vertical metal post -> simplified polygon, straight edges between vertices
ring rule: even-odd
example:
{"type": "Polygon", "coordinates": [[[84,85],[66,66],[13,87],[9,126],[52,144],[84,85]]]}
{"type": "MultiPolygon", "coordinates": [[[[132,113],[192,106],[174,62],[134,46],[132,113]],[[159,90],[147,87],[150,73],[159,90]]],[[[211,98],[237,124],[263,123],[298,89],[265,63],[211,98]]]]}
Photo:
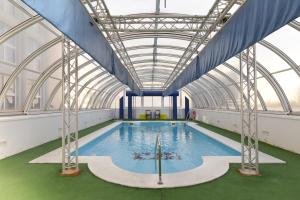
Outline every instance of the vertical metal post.
{"type": "Polygon", "coordinates": [[[158,159],[158,173],[159,178],[157,184],[159,184],[159,185],[163,184],[162,179],[162,168],[161,163],[162,165],[161,160],[162,159],[161,144],[160,136],[159,133],[156,137],[155,152],[155,168],[157,164],[157,163],[156,163],[158,159]]]}
{"type": "Polygon", "coordinates": [[[79,174],[78,157],[78,50],[77,46],[65,37],[62,43],[62,100],[63,104],[62,109],[62,168],[61,176],[74,176],[79,174]],[[74,58],[71,57],[74,55],[74,58]]]}
{"type": "Polygon", "coordinates": [[[162,155],[161,150],[161,146],[159,143],[158,150],[158,161],[159,175],[159,179],[158,184],[163,184],[162,179],[162,168],[161,163],[162,155]]]}
{"type": "Polygon", "coordinates": [[[255,45],[253,45],[240,54],[240,74],[241,112],[241,150],[241,157],[242,163],[239,172],[244,175],[259,175],[259,167],[258,144],[257,117],[257,82],[256,59],[256,49],[255,45]]]}

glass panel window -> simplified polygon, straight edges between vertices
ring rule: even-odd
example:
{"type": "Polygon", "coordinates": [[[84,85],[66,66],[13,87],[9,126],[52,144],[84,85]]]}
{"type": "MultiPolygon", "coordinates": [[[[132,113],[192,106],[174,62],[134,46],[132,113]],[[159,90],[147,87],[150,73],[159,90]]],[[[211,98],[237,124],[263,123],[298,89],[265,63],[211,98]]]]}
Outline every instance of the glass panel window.
{"type": "MultiPolygon", "coordinates": [[[[33,109],[40,109],[41,100],[40,89],[35,96],[32,102],[31,107],[33,109]]],[[[34,84],[35,81],[33,80],[28,79],[26,82],[26,94],[29,94],[30,89],[31,89],[34,84]]]]}
{"type": "MultiPolygon", "coordinates": [[[[4,84],[4,79],[3,75],[0,74],[0,91],[1,91],[4,84]]],[[[3,106],[4,106],[1,102],[0,106],[0,110],[3,110],[3,106]]]]}
{"type": "Polygon", "coordinates": [[[37,94],[32,102],[32,109],[40,109],[41,99],[40,93],[38,91],[38,94],[37,94]]]}
{"type": "Polygon", "coordinates": [[[5,105],[4,103],[5,110],[15,110],[15,104],[16,106],[15,100],[15,96],[8,96],[8,94],[5,98],[5,105]]]}
{"type": "Polygon", "coordinates": [[[153,107],[161,107],[162,106],[161,103],[161,97],[159,96],[154,96],[153,99],[153,107]]]}
{"type": "Polygon", "coordinates": [[[299,54],[300,50],[300,49],[299,45],[295,45],[300,43],[299,31],[298,31],[290,26],[289,25],[285,25],[285,26],[273,33],[264,39],[266,40],[274,45],[281,50],[299,64],[300,62],[299,54]]]}
{"type": "Polygon", "coordinates": [[[135,107],[141,107],[141,97],[137,96],[138,97],[134,97],[135,105],[135,107]]]}
{"type": "Polygon", "coordinates": [[[171,107],[170,97],[166,96],[165,98],[164,96],[164,107],[171,107]]]}
{"type": "Polygon", "coordinates": [[[144,99],[144,107],[152,107],[152,97],[148,96],[145,96],[144,99]]]}
{"type": "Polygon", "coordinates": [[[290,70],[289,71],[281,72],[283,73],[274,74],[274,76],[278,81],[283,89],[292,107],[292,110],[295,111],[299,112],[300,110],[300,81],[299,77],[294,71],[290,70]]]}
{"type": "Polygon", "coordinates": [[[265,78],[260,78],[258,79],[257,80],[257,88],[265,102],[267,109],[273,111],[282,111],[283,109],[281,105],[281,103],[276,93],[273,88],[265,78]]]}
{"type": "Polygon", "coordinates": [[[11,45],[5,44],[4,46],[3,59],[4,61],[9,63],[14,64],[16,63],[16,49],[15,47],[11,45]]]}
{"type": "Polygon", "coordinates": [[[2,45],[0,45],[0,61],[4,61],[4,46],[2,45]]]}
{"type": "MultiPolygon", "coordinates": [[[[11,87],[8,90],[5,96],[4,103],[4,104],[0,106],[1,110],[15,110],[16,108],[16,83],[13,83],[11,87]]],[[[9,77],[8,75],[0,74],[0,88],[2,88],[8,79],[9,77]]]]}

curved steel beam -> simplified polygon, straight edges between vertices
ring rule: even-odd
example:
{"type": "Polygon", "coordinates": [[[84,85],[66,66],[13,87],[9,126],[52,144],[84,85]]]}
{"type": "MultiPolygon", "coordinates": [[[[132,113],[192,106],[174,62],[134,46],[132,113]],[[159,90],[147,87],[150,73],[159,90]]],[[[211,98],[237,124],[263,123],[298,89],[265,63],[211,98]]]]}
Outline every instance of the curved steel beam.
{"type": "Polygon", "coordinates": [[[116,89],[111,93],[105,96],[107,97],[104,97],[104,100],[102,104],[97,108],[111,108],[107,106],[111,104],[110,102],[112,102],[115,97],[116,96],[122,92],[122,90],[126,89],[128,87],[124,85],[122,86],[117,89],[116,89]]]}
{"type": "Polygon", "coordinates": [[[258,43],[272,51],[273,52],[277,55],[289,65],[296,73],[300,78],[300,69],[299,67],[294,60],[290,58],[290,57],[277,47],[274,45],[265,40],[263,40],[258,43]]]}
{"type": "Polygon", "coordinates": [[[166,80],[162,78],[154,78],[154,80],[150,78],[145,78],[143,81],[143,83],[148,82],[154,82],[152,81],[157,82],[158,82],[162,83],[166,80]]]}
{"type": "MultiPolygon", "coordinates": [[[[286,54],[277,47],[274,45],[270,43],[265,40],[263,40],[259,42],[260,44],[271,51],[277,55],[287,63],[297,74],[300,78],[300,69],[296,63],[286,54]]],[[[177,58],[180,58],[180,55],[175,54],[171,54],[161,53],[157,55],[160,56],[165,56],[177,58]]],[[[150,53],[146,53],[144,54],[133,54],[132,56],[136,57],[151,56],[153,55],[150,53]]],[[[151,48],[153,46],[149,45],[147,47],[151,48]]],[[[145,44],[144,47],[145,49],[145,44]]],[[[138,47],[137,45],[136,47],[138,47]]]]}
{"type": "Polygon", "coordinates": [[[115,99],[122,91],[123,90],[127,88],[128,87],[123,87],[125,88],[121,88],[123,89],[118,92],[115,92],[115,94],[113,94],[113,97],[112,95],[110,99],[105,106],[107,107],[105,108],[111,108],[112,104],[115,99]]]}
{"type": "Polygon", "coordinates": [[[299,22],[295,20],[291,22],[289,24],[287,24],[298,31],[300,31],[300,22],[299,22]]]}
{"type": "Polygon", "coordinates": [[[189,88],[192,94],[196,94],[196,97],[198,93],[198,98],[200,99],[202,98],[204,103],[203,104],[203,105],[207,105],[205,106],[212,109],[216,109],[217,106],[216,105],[213,98],[205,89],[201,88],[197,87],[199,88],[192,88],[191,84],[189,88]]]}
{"type": "MultiPolygon", "coordinates": [[[[214,71],[224,78],[231,83],[228,85],[226,85],[230,91],[229,85],[230,87],[231,85],[234,86],[235,90],[236,88],[236,92],[239,96],[240,92],[240,88],[238,84],[229,76],[217,68],[216,68],[212,71],[214,71]]],[[[246,99],[245,95],[243,93],[243,98],[246,99]]],[[[227,66],[222,65],[225,67],[227,66]]],[[[222,81],[221,78],[220,81],[222,81]]],[[[234,95],[234,92],[233,93],[234,95]]]]}
{"type": "MultiPolygon", "coordinates": [[[[94,81],[95,80],[102,77],[104,75],[108,73],[107,71],[103,71],[101,72],[90,79],[86,82],[85,83],[78,91],[78,96],[80,96],[80,95],[83,91],[84,89],[88,87],[88,85],[94,81]]],[[[76,102],[74,100],[72,103],[72,107],[74,107],[76,102]]]]}
{"type": "MultiPolygon", "coordinates": [[[[153,63],[153,59],[147,59],[143,60],[140,60],[131,62],[134,64],[140,64],[149,63],[153,63]]],[[[176,65],[176,62],[162,59],[158,59],[156,63],[156,65],[160,66],[159,65],[160,63],[171,64],[171,65],[175,63],[176,65]]]]}
{"type": "MultiPolygon", "coordinates": [[[[152,57],[153,55],[153,53],[146,53],[142,54],[131,54],[130,57],[132,58],[147,57],[152,57]]],[[[168,57],[177,58],[181,55],[178,54],[164,53],[156,53],[157,56],[161,56],[168,57]]]]}
{"type": "MultiPolygon", "coordinates": [[[[170,70],[169,68],[155,68],[155,72],[167,73],[171,71],[170,70]]],[[[141,68],[137,71],[140,71],[138,72],[143,74],[139,74],[142,75],[144,74],[142,73],[153,72],[151,68],[141,68]]]]}
{"type": "Polygon", "coordinates": [[[123,84],[119,83],[118,83],[113,86],[108,86],[110,87],[108,90],[108,88],[103,91],[101,95],[101,98],[99,97],[95,105],[93,105],[94,110],[95,109],[99,109],[103,107],[104,101],[106,101],[106,97],[107,98],[117,90],[120,88],[125,87],[123,84]]]}
{"type": "Polygon", "coordinates": [[[197,81],[195,81],[193,82],[186,87],[188,87],[189,86],[191,91],[195,91],[195,94],[203,94],[204,98],[205,96],[206,102],[212,106],[208,106],[215,109],[218,107],[218,103],[214,94],[210,91],[208,91],[213,89],[207,89],[210,88],[204,85],[199,84],[199,82],[197,81]],[[200,92],[200,93],[198,92],[199,90],[200,92]]]}
{"type": "Polygon", "coordinates": [[[183,89],[182,87],[182,91],[183,91],[189,96],[192,101],[193,107],[198,108],[204,107],[203,104],[202,100],[198,99],[197,98],[197,102],[196,100],[192,95],[190,90],[188,88],[184,87],[183,89]]]}
{"type": "Polygon", "coordinates": [[[168,76],[170,74],[169,72],[159,71],[155,71],[154,75],[151,71],[146,71],[146,72],[139,74],[141,75],[139,76],[144,78],[144,81],[152,78],[156,78],[157,80],[161,80],[165,81],[165,80],[168,76]],[[162,74],[163,73],[165,74],[162,74]]]}
{"type": "MultiPolygon", "coordinates": [[[[163,74],[159,74],[157,75],[162,75],[164,76],[172,71],[170,70],[172,69],[166,68],[162,68],[164,69],[159,68],[155,68],[154,72],[157,74],[157,73],[161,73],[163,74]]],[[[136,70],[138,74],[142,75],[146,73],[146,74],[151,73],[153,72],[151,68],[142,68],[138,70],[136,70]]]]}
{"type": "MultiPolygon", "coordinates": [[[[289,113],[292,112],[292,108],[291,107],[288,99],[279,83],[277,81],[269,71],[261,64],[258,61],[256,62],[257,66],[257,71],[263,75],[266,80],[270,83],[277,95],[280,101],[284,111],[289,113]]],[[[239,59],[239,56],[238,55],[234,56],[238,59],[239,59]]],[[[245,60],[244,56],[243,55],[243,60],[245,60]]]]}
{"type": "Polygon", "coordinates": [[[97,82],[92,85],[88,91],[84,96],[82,99],[82,100],[79,107],[81,109],[83,109],[83,106],[86,99],[87,98],[90,96],[91,92],[94,92],[92,91],[96,92],[100,90],[101,89],[101,85],[99,85],[104,83],[102,82],[106,83],[105,82],[108,78],[108,81],[111,81],[115,79],[111,76],[107,76],[103,78],[98,80],[97,82]],[[96,88],[98,89],[95,89],[96,88]]]}
{"type": "MultiPolygon", "coordinates": [[[[44,110],[46,111],[50,107],[51,103],[53,100],[53,99],[57,93],[59,89],[60,89],[62,84],[62,80],[60,80],[60,82],[55,86],[50,95],[45,105],[44,110]]],[[[75,56],[74,51],[70,52],[71,54],[71,58],[72,60],[75,56]]],[[[82,65],[78,66],[78,70],[80,70],[86,65],[83,65],[84,63],[82,65]]],[[[81,49],[78,53],[79,56],[83,54],[84,54],[84,53],[81,49]]],[[[75,73],[75,71],[71,71],[71,74],[75,73]]],[[[61,63],[62,58],[58,59],[61,63]]],[[[87,62],[89,62],[88,60],[87,62]]]]}
{"type": "Polygon", "coordinates": [[[34,16],[26,20],[15,26],[1,35],[0,38],[0,45],[10,38],[17,34],[18,33],[35,24],[43,20],[43,18],[41,16],[37,15],[34,16]]]}
{"type": "MultiPolygon", "coordinates": [[[[159,74],[159,72],[157,73],[154,74],[156,78],[162,78],[164,81],[164,78],[168,77],[169,74],[167,72],[161,71],[159,71],[162,73],[166,73],[164,74],[159,74]]],[[[147,71],[143,73],[138,76],[143,77],[147,79],[147,78],[151,78],[150,79],[153,77],[148,77],[152,75],[151,71],[149,71],[151,72],[147,71]]]]}
{"type": "MultiPolygon", "coordinates": [[[[273,48],[274,47],[275,47],[274,45],[272,48],[271,48],[274,53],[277,52],[276,54],[280,56],[281,55],[283,55],[283,57],[280,57],[283,59],[293,68],[298,75],[299,75],[299,67],[296,67],[295,69],[296,63],[291,59],[288,58],[290,57],[286,57],[282,54],[280,53],[283,52],[279,49],[273,48]],[[291,66],[292,64],[294,67],[294,68],[291,66]],[[277,54],[278,53],[280,54],[277,54]]],[[[291,24],[296,27],[297,23],[300,24],[299,22],[294,21],[289,24],[291,24]]],[[[269,82],[272,86],[275,91],[277,93],[275,89],[274,88],[274,86],[269,82]]],[[[281,97],[277,95],[280,100],[281,100],[281,97]]],[[[27,21],[33,18],[33,17],[27,20],[25,21],[27,21]]],[[[300,27],[300,26],[297,26],[298,29],[300,27]]],[[[132,48],[130,49],[134,50],[134,48],[132,48]]],[[[38,16],[33,16],[36,17],[40,17],[38,16]]],[[[3,36],[2,34],[0,38],[3,36]]],[[[148,45],[144,45],[142,46],[146,46],[148,45]]],[[[284,91],[282,91],[284,95],[284,91]]],[[[24,23],[23,21],[21,24],[24,23]]],[[[264,77],[268,80],[265,76],[264,77]]],[[[1,93],[0,95],[2,94],[2,90],[1,93]]],[[[149,45],[147,46],[152,46],[150,45],[149,45]]],[[[266,47],[268,48],[269,47],[265,46],[266,47]]],[[[300,30],[300,29],[299,29],[296,30],[300,30]]],[[[1,44],[1,39],[0,42],[1,44]]],[[[269,44],[268,46],[270,47],[269,44]]],[[[184,47],[183,50],[185,49],[184,47]]],[[[280,86],[278,83],[277,84],[280,86]]],[[[18,24],[17,26],[19,26],[18,24]]],[[[0,97],[1,100],[1,96],[0,97]]],[[[153,49],[153,46],[152,47],[153,49]]],[[[179,48],[180,50],[180,47],[179,48]]],[[[274,77],[273,78],[274,80],[274,77]]]]}
{"type": "MultiPolygon", "coordinates": [[[[259,42],[260,44],[271,51],[277,55],[282,59],[296,72],[299,77],[300,75],[300,69],[294,60],[290,58],[290,57],[277,47],[274,45],[265,40],[263,40],[259,42]]],[[[185,49],[185,48],[174,46],[162,45],[164,46],[158,46],[158,48],[162,48],[171,49],[175,48],[178,50],[184,51],[185,49]]],[[[132,46],[131,49],[134,50],[140,49],[153,48],[153,46],[151,45],[143,45],[139,46],[132,46]]],[[[162,55],[176,58],[180,58],[181,57],[176,55],[178,54],[169,54],[171,55],[165,54],[167,55],[162,54],[162,55]]],[[[146,54],[132,54],[136,57],[148,56],[147,52],[146,54]]],[[[298,24],[299,26],[299,32],[300,30],[300,23],[295,21],[293,24],[298,24]]]]}
{"type": "Polygon", "coordinates": [[[187,90],[192,94],[194,94],[193,96],[195,101],[195,97],[197,99],[197,103],[196,100],[194,103],[197,107],[198,105],[198,101],[201,102],[202,106],[203,105],[205,104],[202,102],[206,102],[204,103],[208,106],[206,103],[207,103],[207,99],[204,97],[203,93],[196,92],[193,88],[193,86],[192,85],[188,85],[184,88],[187,90]]]}
{"type": "Polygon", "coordinates": [[[3,100],[6,94],[6,93],[15,81],[16,78],[23,70],[28,64],[41,54],[50,48],[59,43],[63,40],[62,39],[61,37],[58,37],[45,44],[36,50],[32,53],[17,66],[10,76],[8,80],[7,80],[0,93],[0,103],[3,100]]]}
{"type": "Polygon", "coordinates": [[[191,91],[184,91],[189,95],[192,100],[192,107],[199,108],[209,107],[208,103],[206,102],[207,100],[202,94],[200,95],[201,99],[199,100],[195,100],[197,99],[193,98],[192,93],[191,91]]]}
{"type": "Polygon", "coordinates": [[[208,91],[213,91],[212,94],[215,98],[217,103],[217,105],[219,109],[224,109],[221,107],[225,106],[227,110],[228,108],[229,110],[228,102],[226,100],[225,96],[221,90],[220,92],[220,88],[216,87],[211,81],[206,78],[202,76],[201,78],[194,82],[201,84],[205,85],[208,89],[208,91]],[[215,95],[217,96],[214,96],[215,95]]]}
{"type": "Polygon", "coordinates": [[[94,108],[94,105],[97,100],[98,96],[108,87],[114,84],[119,83],[119,81],[115,79],[111,79],[111,80],[103,84],[99,90],[100,91],[95,91],[93,95],[90,98],[87,105],[86,109],[93,108],[94,108]]]}
{"type": "MultiPolygon", "coordinates": [[[[273,88],[277,95],[279,99],[284,110],[284,111],[289,112],[291,112],[291,107],[287,98],[283,90],[279,84],[274,78],[268,71],[264,66],[259,63],[258,64],[258,70],[266,79],[273,88]]],[[[263,99],[259,93],[258,98],[259,98],[263,109],[266,110],[267,110],[265,103],[263,99]]],[[[239,73],[239,69],[238,71],[235,70],[238,70],[233,67],[230,67],[227,62],[222,65],[226,66],[237,73],[239,73]]]]}
{"type": "Polygon", "coordinates": [[[208,104],[210,105],[209,107],[213,109],[216,109],[220,107],[219,104],[220,104],[219,101],[216,96],[217,92],[209,86],[208,86],[199,82],[201,81],[199,79],[189,84],[195,88],[197,94],[197,90],[201,92],[202,89],[203,94],[207,100],[208,104]]]}
{"type": "MultiPolygon", "coordinates": [[[[45,81],[57,70],[61,67],[62,61],[62,59],[59,59],[56,61],[51,65],[42,73],[40,75],[31,88],[27,97],[25,101],[24,107],[24,111],[25,113],[28,112],[36,94],[45,81]]],[[[78,79],[78,83],[85,77],[98,69],[97,66],[96,67],[89,71],[78,79]]],[[[89,60],[79,66],[79,70],[93,62],[93,60],[89,60]]],[[[75,85],[73,85],[72,84],[71,89],[75,87],[75,85]]],[[[61,85],[61,81],[57,84],[60,85],[61,85]]],[[[74,73],[74,71],[70,73],[74,73]]]]}
{"type": "Polygon", "coordinates": [[[118,92],[123,90],[127,87],[124,85],[120,85],[118,84],[116,85],[109,90],[107,90],[102,94],[101,99],[99,97],[99,100],[97,104],[94,106],[98,109],[103,108],[105,108],[105,105],[110,97],[116,93],[118,93],[118,92]]]}
{"type": "Polygon", "coordinates": [[[56,61],[51,65],[46,70],[42,72],[36,81],[35,81],[28,94],[23,107],[23,112],[26,113],[29,111],[30,107],[31,106],[35,96],[40,88],[49,77],[57,70],[61,67],[61,61],[60,59],[56,61]]]}
{"type": "Polygon", "coordinates": [[[223,88],[233,103],[236,111],[239,111],[239,105],[238,105],[234,96],[231,91],[223,82],[218,79],[213,75],[209,73],[208,73],[205,75],[213,80],[223,88]]]}
{"type": "MultiPolygon", "coordinates": [[[[24,14],[31,18],[32,17],[35,15],[33,14],[24,7],[24,3],[23,5],[21,5],[19,0],[18,2],[15,0],[8,0],[12,5],[20,11],[24,14]]],[[[57,30],[52,26],[50,28],[49,24],[45,24],[45,21],[42,21],[38,23],[53,34],[53,35],[58,36],[61,34],[57,32],[59,31],[57,30]],[[53,30],[54,29],[56,30],[53,30]]]]}
{"type": "MultiPolygon", "coordinates": [[[[153,63],[149,63],[151,64],[143,64],[135,65],[135,68],[138,70],[144,68],[152,67],[151,68],[152,70],[153,63]]],[[[160,64],[156,66],[156,67],[160,68],[158,67],[172,69],[175,67],[172,65],[171,65],[160,64]]]]}
{"type": "Polygon", "coordinates": [[[123,85],[124,86],[121,86],[118,88],[114,90],[109,94],[105,95],[102,99],[104,100],[99,105],[98,109],[103,108],[111,108],[109,107],[108,106],[112,100],[110,99],[114,99],[116,95],[117,95],[121,92],[127,87],[123,85]]]}
{"type": "Polygon", "coordinates": [[[106,95],[104,94],[108,91],[114,91],[114,90],[122,85],[122,83],[118,82],[115,83],[107,86],[102,90],[102,91],[97,94],[95,98],[91,108],[93,109],[97,109],[100,105],[103,99],[102,100],[102,96],[101,97],[100,99],[100,95],[104,95],[106,95]]]}
{"type": "Polygon", "coordinates": [[[124,33],[120,34],[122,40],[125,41],[137,39],[152,38],[156,37],[159,38],[177,39],[178,40],[191,41],[193,34],[191,34],[184,32],[185,33],[177,32],[166,32],[162,33],[148,32],[142,32],[138,33],[124,33]]]}
{"type": "MultiPolygon", "coordinates": [[[[126,47],[127,51],[130,51],[144,49],[152,49],[153,47],[153,45],[137,45],[135,46],[130,46],[126,47]]],[[[164,49],[170,49],[174,50],[185,51],[185,47],[172,45],[157,45],[157,48],[164,49]]]]}
{"type": "Polygon", "coordinates": [[[219,103],[216,98],[216,94],[218,93],[206,85],[204,85],[202,86],[200,82],[196,81],[195,81],[190,85],[194,86],[196,94],[198,91],[202,92],[203,96],[207,99],[207,102],[210,108],[215,109],[217,109],[219,107],[219,103]]]}
{"type": "MultiPolygon", "coordinates": [[[[226,62],[222,64],[224,66],[229,69],[235,73],[239,76],[240,76],[240,70],[234,67],[230,64],[226,62]]],[[[257,91],[258,97],[259,100],[263,110],[267,111],[267,108],[264,100],[261,95],[259,91],[257,91]]],[[[240,88],[235,81],[236,86],[237,84],[237,89],[239,92],[240,94],[240,88]]],[[[246,77],[244,73],[243,74],[243,80],[247,80],[246,79],[245,77],[246,77]]],[[[253,87],[254,87],[252,82],[250,83],[252,88],[253,87]]],[[[221,72],[220,69],[219,71],[221,72]]]]}
{"type": "Polygon", "coordinates": [[[53,100],[55,96],[61,87],[61,80],[60,83],[57,84],[52,91],[45,105],[44,109],[45,111],[49,110],[49,106],[50,107],[53,100]]]}

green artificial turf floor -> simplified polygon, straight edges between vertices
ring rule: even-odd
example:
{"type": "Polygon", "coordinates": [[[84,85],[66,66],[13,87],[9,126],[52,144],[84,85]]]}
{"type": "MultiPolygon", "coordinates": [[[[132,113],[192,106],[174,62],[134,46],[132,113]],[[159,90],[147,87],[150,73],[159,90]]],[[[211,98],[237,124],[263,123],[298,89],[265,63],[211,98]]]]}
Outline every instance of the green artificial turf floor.
{"type": "MultiPolygon", "coordinates": [[[[57,164],[29,164],[28,162],[33,159],[59,147],[61,144],[61,140],[56,140],[37,147],[0,161],[0,200],[95,200],[148,200],[146,199],[157,200],[161,199],[170,200],[197,200],[195,199],[211,200],[300,200],[300,156],[295,154],[260,142],[260,150],[271,155],[281,159],[287,161],[287,164],[268,164],[260,165],[262,177],[242,177],[235,171],[239,168],[239,164],[232,164],[228,173],[224,176],[211,182],[190,187],[169,189],[140,189],[124,187],[106,182],[92,175],[85,164],[79,165],[83,173],[77,177],[59,177],[59,173],[61,165],[57,164]]],[[[235,140],[239,141],[240,139],[238,134],[209,125],[201,123],[199,125],[220,134],[235,140]]],[[[107,125],[112,122],[106,122],[80,131],[80,136],[86,135],[102,127],[107,125]]]]}

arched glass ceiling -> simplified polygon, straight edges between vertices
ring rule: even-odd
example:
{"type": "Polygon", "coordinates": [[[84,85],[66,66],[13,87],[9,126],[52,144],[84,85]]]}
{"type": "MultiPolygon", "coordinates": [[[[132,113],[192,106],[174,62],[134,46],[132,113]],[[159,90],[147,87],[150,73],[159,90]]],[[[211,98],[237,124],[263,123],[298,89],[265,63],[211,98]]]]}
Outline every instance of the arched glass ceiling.
{"type": "MultiPolygon", "coordinates": [[[[61,108],[61,33],[18,0],[0,1],[1,14],[0,19],[0,96],[3,101],[0,106],[1,113],[9,114],[38,112],[57,111],[61,108]]],[[[112,0],[106,2],[109,11],[120,32],[120,36],[138,75],[145,89],[161,89],[185,50],[200,24],[195,23],[191,15],[197,15],[197,20],[203,21],[204,17],[214,2],[213,0],[201,1],[180,1],[167,1],[167,7],[164,9],[164,0],[161,1],[160,13],[169,21],[158,21],[159,30],[155,30],[155,21],[152,16],[155,12],[155,0],[136,1],[132,0],[112,0]],[[173,20],[189,20],[188,26],[182,22],[173,20]],[[128,25],[131,20],[132,24],[128,25]]],[[[300,28],[299,18],[264,39],[257,44],[258,77],[258,98],[259,108],[262,112],[298,114],[300,110],[300,60],[299,56],[300,28]]],[[[182,92],[190,98],[196,108],[238,111],[240,102],[239,85],[239,65],[238,58],[234,57],[182,89],[182,92]]],[[[79,106],[83,110],[115,107],[118,100],[127,88],[94,61],[86,53],[82,52],[79,59],[79,106]]],[[[240,7],[236,3],[228,12],[232,14],[240,7]]],[[[205,43],[198,50],[204,47],[205,43]]]]}

